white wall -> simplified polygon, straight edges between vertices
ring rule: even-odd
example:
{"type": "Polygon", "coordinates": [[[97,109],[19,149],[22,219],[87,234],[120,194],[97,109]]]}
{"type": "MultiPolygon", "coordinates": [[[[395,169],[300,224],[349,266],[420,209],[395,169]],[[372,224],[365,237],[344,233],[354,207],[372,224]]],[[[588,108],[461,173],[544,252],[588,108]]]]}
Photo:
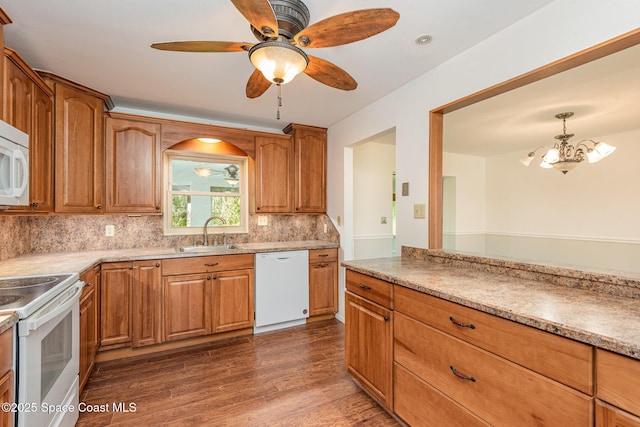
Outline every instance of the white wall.
{"type": "MultiPolygon", "coordinates": [[[[467,95],[517,76],[637,28],[640,14],[640,1],[590,0],[557,0],[501,32],[468,50],[338,123],[328,128],[328,215],[335,221],[341,216],[341,242],[351,241],[353,237],[352,225],[345,223],[344,160],[345,147],[388,129],[396,127],[396,145],[397,183],[410,182],[410,196],[397,198],[397,244],[427,248],[428,242],[428,222],[423,219],[413,219],[413,203],[428,203],[428,159],[429,111],[467,95]]],[[[352,259],[351,244],[344,245],[344,259],[352,259]]]]}
{"type": "Polygon", "coordinates": [[[354,258],[359,259],[392,256],[394,239],[392,225],[392,185],[395,168],[395,145],[372,142],[368,142],[357,146],[353,148],[353,181],[354,237],[354,258]],[[386,224],[382,224],[381,217],[386,217],[386,224]]]}

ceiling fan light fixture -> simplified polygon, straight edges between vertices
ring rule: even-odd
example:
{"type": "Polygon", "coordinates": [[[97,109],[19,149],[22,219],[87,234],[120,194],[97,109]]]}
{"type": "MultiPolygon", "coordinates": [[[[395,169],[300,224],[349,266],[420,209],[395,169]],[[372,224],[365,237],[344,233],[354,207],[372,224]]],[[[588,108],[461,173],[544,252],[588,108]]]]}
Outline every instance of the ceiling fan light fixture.
{"type": "Polygon", "coordinates": [[[296,76],[304,71],[308,65],[309,59],[307,55],[298,47],[282,41],[275,40],[256,44],[249,50],[249,58],[252,63],[263,75],[269,81],[276,84],[285,84],[291,81],[296,76]]]}

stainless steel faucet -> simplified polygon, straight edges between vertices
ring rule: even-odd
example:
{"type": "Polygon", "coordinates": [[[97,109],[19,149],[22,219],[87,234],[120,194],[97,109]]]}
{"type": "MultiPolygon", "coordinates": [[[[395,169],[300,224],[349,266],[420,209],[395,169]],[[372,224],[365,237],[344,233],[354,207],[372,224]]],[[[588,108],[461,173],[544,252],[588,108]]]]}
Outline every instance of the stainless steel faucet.
{"type": "MultiPolygon", "coordinates": [[[[218,220],[224,225],[226,224],[226,220],[224,218],[217,216],[211,216],[205,221],[203,229],[204,242],[203,243],[204,246],[209,246],[208,237],[208,226],[211,221],[216,219],[218,220]]],[[[213,241],[215,242],[214,244],[218,242],[213,241]]]]}

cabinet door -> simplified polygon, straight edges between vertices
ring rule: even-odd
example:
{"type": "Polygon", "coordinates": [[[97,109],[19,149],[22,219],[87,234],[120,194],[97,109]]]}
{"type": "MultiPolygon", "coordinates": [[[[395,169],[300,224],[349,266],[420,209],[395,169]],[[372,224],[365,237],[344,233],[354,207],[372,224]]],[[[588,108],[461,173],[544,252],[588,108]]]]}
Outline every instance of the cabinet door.
{"type": "MultiPolygon", "coordinates": [[[[10,370],[0,378],[0,403],[4,408],[4,404],[10,404],[15,403],[14,398],[14,374],[12,370],[10,370]]],[[[10,427],[14,425],[14,419],[15,413],[10,411],[2,410],[0,413],[0,427],[10,427]]]]}
{"type": "Polygon", "coordinates": [[[345,362],[347,371],[370,393],[389,410],[393,410],[392,381],[392,326],[393,320],[391,311],[346,291],[345,296],[345,362]]]}
{"type": "Polygon", "coordinates": [[[326,213],[326,130],[318,128],[297,127],[294,131],[295,163],[295,212],[304,213],[326,213]]]}
{"type": "Polygon", "coordinates": [[[95,347],[97,338],[95,333],[96,323],[96,297],[95,285],[87,285],[88,291],[84,292],[80,304],[80,345],[79,360],[80,390],[83,389],[92,371],[95,361],[95,347]]]}
{"type": "Polygon", "coordinates": [[[595,427],[640,427],[640,418],[623,411],[618,408],[612,406],[600,401],[596,400],[595,413],[595,427]]]}
{"type": "Polygon", "coordinates": [[[254,323],[254,270],[239,270],[216,273],[214,274],[213,293],[213,333],[222,332],[245,328],[252,327],[254,323]]]}
{"type": "Polygon", "coordinates": [[[126,262],[124,263],[115,263],[103,264],[100,292],[100,302],[101,346],[124,346],[132,341],[131,304],[131,288],[133,267],[131,263],[126,262]]]}
{"type": "Polygon", "coordinates": [[[54,160],[53,139],[53,102],[51,97],[39,88],[35,87],[34,94],[33,123],[32,132],[30,136],[30,198],[32,211],[49,212],[54,210],[53,201],[53,164],[54,160]]]}
{"type": "Polygon", "coordinates": [[[337,262],[327,262],[313,263],[309,265],[309,312],[310,316],[334,313],[338,311],[337,302],[338,285],[337,281],[338,275],[338,269],[337,262]]]}
{"type": "Polygon", "coordinates": [[[71,213],[101,213],[103,206],[104,162],[103,118],[103,101],[79,90],[56,82],[55,97],[55,153],[56,157],[55,178],[55,211],[71,213]]]}
{"type": "Polygon", "coordinates": [[[32,106],[34,85],[31,79],[12,61],[5,58],[5,74],[4,91],[3,120],[31,136],[32,124],[32,106]]]}
{"type": "Polygon", "coordinates": [[[274,137],[256,137],[255,144],[256,151],[255,166],[255,208],[257,213],[293,213],[293,191],[294,187],[293,164],[293,145],[291,137],[274,137]]]}
{"type": "Polygon", "coordinates": [[[209,334],[211,330],[211,287],[212,273],[199,274],[164,277],[164,341],[171,341],[209,334]]]}
{"type": "Polygon", "coordinates": [[[106,121],[106,168],[105,172],[106,186],[106,212],[161,213],[161,162],[160,125],[155,123],[139,122],[108,117],[106,121]]]}
{"type": "Polygon", "coordinates": [[[161,315],[162,293],[162,282],[160,265],[160,261],[140,261],[133,264],[134,272],[134,281],[132,285],[132,346],[136,347],[161,343],[161,315]]]}

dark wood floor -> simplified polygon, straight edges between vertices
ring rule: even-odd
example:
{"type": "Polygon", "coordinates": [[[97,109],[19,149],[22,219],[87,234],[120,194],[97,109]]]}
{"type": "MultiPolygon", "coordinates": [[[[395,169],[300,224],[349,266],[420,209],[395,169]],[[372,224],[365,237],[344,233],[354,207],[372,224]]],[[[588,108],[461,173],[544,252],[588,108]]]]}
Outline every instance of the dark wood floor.
{"type": "Polygon", "coordinates": [[[335,319],[283,330],[227,340],[189,351],[148,357],[143,360],[106,362],[97,366],[81,396],[81,401],[91,405],[107,404],[110,412],[96,413],[81,413],[77,426],[281,426],[399,426],[397,422],[356,386],[344,369],[344,325],[335,319]],[[113,412],[114,403],[135,404],[135,412],[113,412]]]}

